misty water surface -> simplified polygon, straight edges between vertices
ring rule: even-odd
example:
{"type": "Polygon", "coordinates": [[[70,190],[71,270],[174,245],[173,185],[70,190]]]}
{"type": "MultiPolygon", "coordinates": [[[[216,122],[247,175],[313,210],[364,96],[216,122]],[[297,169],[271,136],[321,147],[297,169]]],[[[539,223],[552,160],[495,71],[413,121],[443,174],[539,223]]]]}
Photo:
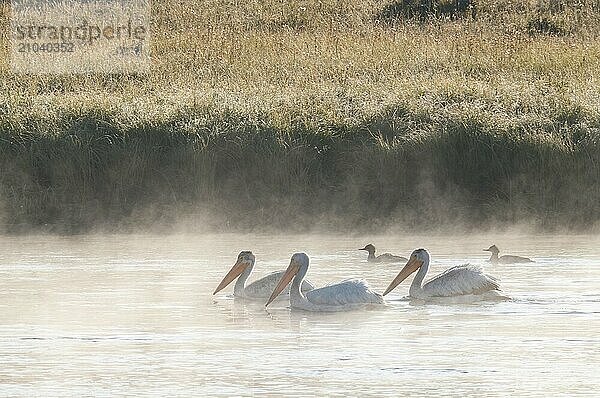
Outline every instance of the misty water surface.
{"type": "Polygon", "coordinates": [[[13,237],[0,239],[0,396],[199,396],[328,395],[332,396],[427,395],[530,396],[595,395],[600,387],[597,375],[600,358],[600,252],[598,239],[584,236],[398,236],[376,237],[219,235],[211,236],[122,236],[46,237],[13,237]],[[257,258],[254,277],[287,267],[291,253],[304,250],[312,258],[308,277],[319,285],[350,277],[365,277],[375,290],[382,292],[402,266],[366,263],[366,253],[355,250],[371,242],[381,250],[407,256],[416,247],[426,247],[432,254],[432,275],[463,261],[482,263],[489,255],[481,250],[495,242],[506,253],[530,256],[536,260],[535,264],[486,266],[488,271],[502,280],[505,292],[514,299],[508,302],[453,305],[416,305],[404,299],[410,282],[403,283],[389,297],[389,305],[384,309],[333,314],[320,314],[291,311],[284,302],[277,302],[266,311],[263,303],[232,300],[232,285],[216,296],[211,293],[235,261],[239,250],[253,250],[257,258]]]}

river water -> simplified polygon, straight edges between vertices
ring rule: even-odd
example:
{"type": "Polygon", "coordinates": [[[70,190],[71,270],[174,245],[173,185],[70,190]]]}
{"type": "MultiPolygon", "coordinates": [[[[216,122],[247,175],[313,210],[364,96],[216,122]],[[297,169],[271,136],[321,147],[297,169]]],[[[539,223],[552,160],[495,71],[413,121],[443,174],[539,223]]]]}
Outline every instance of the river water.
{"type": "Polygon", "coordinates": [[[0,396],[278,396],[406,396],[567,396],[600,394],[600,239],[588,236],[514,235],[388,236],[383,237],[263,235],[157,236],[128,235],[63,237],[34,236],[0,237],[0,396]],[[441,305],[412,303],[405,299],[412,276],[387,296],[389,305],[381,309],[336,313],[307,313],[288,309],[284,301],[277,301],[266,311],[263,302],[233,300],[232,285],[214,297],[211,293],[235,261],[238,251],[252,249],[258,259],[251,279],[287,267],[292,252],[304,251],[312,258],[308,277],[319,286],[353,276],[365,278],[375,290],[382,292],[403,265],[367,264],[366,253],[355,249],[373,242],[378,248],[406,256],[416,247],[426,247],[432,255],[431,276],[461,262],[484,263],[489,254],[481,250],[494,243],[508,253],[530,256],[536,260],[535,264],[485,266],[488,272],[501,279],[504,291],[513,299],[505,302],[441,305]]]}

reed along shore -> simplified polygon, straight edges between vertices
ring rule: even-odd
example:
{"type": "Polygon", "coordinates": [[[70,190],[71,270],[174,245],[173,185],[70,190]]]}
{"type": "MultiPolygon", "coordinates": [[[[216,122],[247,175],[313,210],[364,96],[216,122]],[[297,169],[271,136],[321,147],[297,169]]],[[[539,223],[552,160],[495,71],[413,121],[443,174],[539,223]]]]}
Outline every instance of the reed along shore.
{"type": "MultiPolygon", "coordinates": [[[[309,229],[379,231],[386,227],[413,228],[504,226],[525,223],[541,229],[589,230],[598,225],[600,210],[600,52],[598,4],[591,2],[555,8],[513,1],[503,9],[499,3],[477,3],[477,14],[448,12],[440,8],[423,19],[405,6],[357,0],[346,2],[267,2],[243,5],[223,2],[179,2],[153,1],[152,72],[148,75],[31,75],[12,73],[7,58],[0,61],[0,232],[15,233],[34,230],[68,233],[101,230],[172,227],[178,225],[208,230],[305,230],[309,229]]],[[[7,24],[8,5],[3,3],[1,24],[7,24]]],[[[3,36],[0,48],[8,49],[8,37],[3,36]]]]}

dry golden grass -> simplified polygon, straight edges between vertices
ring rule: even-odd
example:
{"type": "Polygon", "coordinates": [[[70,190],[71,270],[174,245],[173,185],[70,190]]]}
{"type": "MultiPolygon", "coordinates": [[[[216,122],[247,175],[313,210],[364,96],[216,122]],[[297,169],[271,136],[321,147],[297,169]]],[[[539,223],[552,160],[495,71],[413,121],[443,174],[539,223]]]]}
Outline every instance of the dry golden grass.
{"type": "MultiPolygon", "coordinates": [[[[600,42],[597,38],[600,21],[592,3],[553,13],[550,4],[540,13],[534,5],[521,2],[479,3],[478,19],[432,20],[422,24],[412,21],[400,21],[392,27],[374,23],[372,18],[382,6],[379,2],[360,0],[342,1],[308,1],[238,2],[216,1],[179,2],[166,0],[154,2],[152,36],[153,69],[150,76],[143,78],[125,78],[96,76],[64,77],[22,76],[10,74],[6,56],[0,61],[1,101],[15,110],[7,117],[19,117],[23,111],[46,106],[60,110],[78,106],[122,113],[152,121],[163,107],[174,112],[205,102],[217,107],[234,107],[238,112],[266,114],[282,128],[298,117],[327,119],[337,123],[377,113],[384,104],[405,103],[420,109],[438,98],[470,107],[493,103],[497,111],[515,116],[515,106],[540,114],[554,102],[566,101],[594,112],[599,106],[596,87],[600,62],[600,42]],[[564,36],[530,35],[527,31],[527,23],[542,14],[552,18],[569,34],[564,36]],[[523,14],[507,11],[521,8],[523,14]]],[[[0,47],[8,46],[5,36],[0,47]]]]}

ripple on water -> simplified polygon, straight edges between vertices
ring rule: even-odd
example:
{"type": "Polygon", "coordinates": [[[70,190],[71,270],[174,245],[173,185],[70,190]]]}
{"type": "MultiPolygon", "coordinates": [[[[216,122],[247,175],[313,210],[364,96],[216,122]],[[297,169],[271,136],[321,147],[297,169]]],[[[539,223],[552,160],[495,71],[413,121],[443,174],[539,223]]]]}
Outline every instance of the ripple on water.
{"type": "Polygon", "coordinates": [[[547,236],[519,237],[434,237],[392,236],[379,238],[229,235],[210,237],[92,237],[74,243],[68,239],[45,237],[0,240],[0,289],[0,396],[157,396],[347,395],[354,396],[413,395],[490,396],[582,395],[600,390],[595,364],[600,362],[600,340],[596,335],[600,327],[600,250],[593,240],[581,236],[577,242],[547,236]],[[234,300],[229,289],[214,297],[212,292],[241,249],[250,248],[256,252],[260,275],[287,267],[291,252],[306,251],[311,257],[310,279],[320,285],[351,277],[365,277],[373,289],[382,291],[402,266],[366,264],[364,253],[355,250],[369,240],[389,252],[408,253],[416,246],[427,246],[433,255],[432,274],[462,262],[484,263],[487,257],[480,252],[492,242],[537,259],[534,266],[487,266],[487,271],[501,278],[504,291],[514,299],[506,302],[443,305],[416,303],[407,298],[408,282],[398,286],[382,310],[319,314],[291,311],[284,301],[265,311],[263,303],[234,300]]]}

